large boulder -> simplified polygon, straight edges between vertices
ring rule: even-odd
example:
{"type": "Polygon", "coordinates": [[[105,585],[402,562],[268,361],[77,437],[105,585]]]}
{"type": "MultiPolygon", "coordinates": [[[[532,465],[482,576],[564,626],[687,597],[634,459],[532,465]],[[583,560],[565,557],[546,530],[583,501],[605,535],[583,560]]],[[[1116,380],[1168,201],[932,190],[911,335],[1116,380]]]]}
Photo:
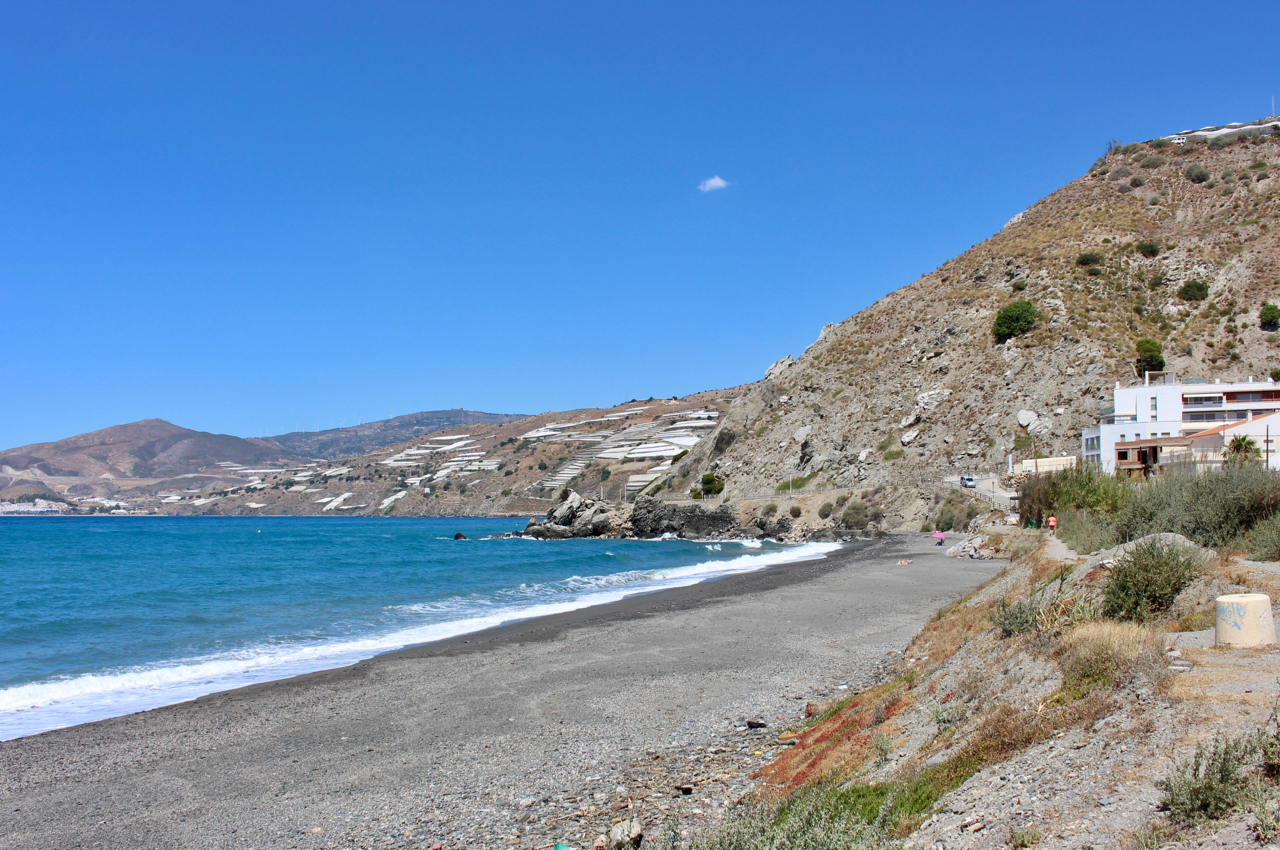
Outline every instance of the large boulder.
{"type": "Polygon", "coordinates": [[[526,529],[525,535],[536,539],[551,540],[567,539],[573,536],[572,529],[552,522],[544,522],[526,529]]]}
{"type": "Polygon", "coordinates": [[[605,502],[585,498],[575,492],[571,491],[548,511],[545,521],[531,519],[523,534],[538,539],[564,539],[572,537],[585,537],[606,535],[614,529],[610,516],[614,508],[605,502]]]}

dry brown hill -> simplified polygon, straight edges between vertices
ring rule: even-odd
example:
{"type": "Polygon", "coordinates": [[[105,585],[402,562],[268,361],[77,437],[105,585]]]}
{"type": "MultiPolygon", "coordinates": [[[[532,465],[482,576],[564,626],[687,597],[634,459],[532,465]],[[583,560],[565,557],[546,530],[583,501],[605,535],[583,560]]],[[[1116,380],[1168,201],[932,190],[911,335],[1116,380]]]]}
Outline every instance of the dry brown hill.
{"type": "Polygon", "coordinates": [[[163,478],[193,473],[226,462],[247,466],[271,465],[296,460],[296,455],[262,441],[190,430],[159,419],[147,419],[83,434],[54,442],[33,444],[0,452],[0,468],[55,477],[78,477],[163,478]]]}
{"type": "Polygon", "coordinates": [[[1280,137],[1267,135],[1215,148],[1193,142],[1182,147],[1140,143],[1111,151],[1083,176],[1027,209],[993,237],[837,325],[829,325],[796,362],[775,364],[767,379],[737,401],[711,439],[698,446],[664,481],[667,491],[687,492],[708,471],[723,477],[729,498],[768,496],[785,479],[812,477],[802,492],[832,487],[867,493],[880,485],[889,526],[916,527],[928,508],[915,485],[962,472],[1001,469],[1010,453],[1017,459],[1079,453],[1079,429],[1094,422],[1116,381],[1135,382],[1135,342],[1146,336],[1162,342],[1169,368],[1185,376],[1263,379],[1280,364],[1280,340],[1258,326],[1263,300],[1280,297],[1279,201],[1280,137]],[[1034,330],[1001,345],[992,336],[993,319],[1001,308],[1020,298],[1032,301],[1039,314],[1034,330]],[[1207,299],[1189,301],[1184,283],[1207,283],[1207,299]],[[1022,409],[1040,416],[1031,433],[1016,420],[1022,409]]]}

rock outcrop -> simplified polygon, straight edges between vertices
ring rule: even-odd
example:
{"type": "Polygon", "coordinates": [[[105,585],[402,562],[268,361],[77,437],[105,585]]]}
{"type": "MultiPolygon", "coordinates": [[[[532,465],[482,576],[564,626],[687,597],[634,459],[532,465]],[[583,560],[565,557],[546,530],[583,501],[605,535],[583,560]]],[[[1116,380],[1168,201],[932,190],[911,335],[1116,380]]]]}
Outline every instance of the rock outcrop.
{"type": "Polygon", "coordinates": [[[737,511],[729,505],[723,504],[710,510],[700,505],[675,504],[648,497],[640,497],[633,507],[630,519],[630,526],[635,535],[641,537],[654,537],[669,533],[681,537],[701,538],[716,534],[727,534],[739,526],[737,511]]]}
{"type": "Polygon", "coordinates": [[[616,513],[614,507],[606,502],[583,498],[578,492],[562,491],[563,496],[547,513],[545,521],[531,520],[524,531],[524,535],[538,539],[560,539],[608,536],[615,531],[614,520],[616,513]]]}

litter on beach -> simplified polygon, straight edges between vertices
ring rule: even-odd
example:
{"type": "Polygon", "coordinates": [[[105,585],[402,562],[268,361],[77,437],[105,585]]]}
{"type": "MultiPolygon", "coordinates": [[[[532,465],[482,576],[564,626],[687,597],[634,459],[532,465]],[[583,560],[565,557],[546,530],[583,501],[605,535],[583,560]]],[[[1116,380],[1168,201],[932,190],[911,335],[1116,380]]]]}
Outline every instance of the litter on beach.
{"type": "Polygon", "coordinates": [[[908,565],[913,563],[913,560],[909,559],[904,560],[899,560],[897,563],[900,565],[908,565]]]}

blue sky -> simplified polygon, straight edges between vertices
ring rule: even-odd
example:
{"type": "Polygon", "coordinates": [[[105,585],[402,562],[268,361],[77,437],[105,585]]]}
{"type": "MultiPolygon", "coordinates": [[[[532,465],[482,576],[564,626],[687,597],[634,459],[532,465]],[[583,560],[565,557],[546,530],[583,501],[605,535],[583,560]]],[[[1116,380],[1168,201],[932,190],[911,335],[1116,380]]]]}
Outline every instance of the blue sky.
{"type": "Polygon", "coordinates": [[[1278,83],[1269,58],[1280,10],[1267,4],[489,3],[9,3],[0,8],[0,308],[3,314],[5,413],[0,418],[0,446],[17,446],[147,417],[243,436],[328,427],[443,407],[534,413],[723,387],[757,379],[774,359],[803,351],[827,321],[841,320],[990,235],[1014,214],[1084,171],[1113,137],[1126,141],[1266,114],[1278,83]],[[716,175],[729,185],[700,191],[716,175]]]}

